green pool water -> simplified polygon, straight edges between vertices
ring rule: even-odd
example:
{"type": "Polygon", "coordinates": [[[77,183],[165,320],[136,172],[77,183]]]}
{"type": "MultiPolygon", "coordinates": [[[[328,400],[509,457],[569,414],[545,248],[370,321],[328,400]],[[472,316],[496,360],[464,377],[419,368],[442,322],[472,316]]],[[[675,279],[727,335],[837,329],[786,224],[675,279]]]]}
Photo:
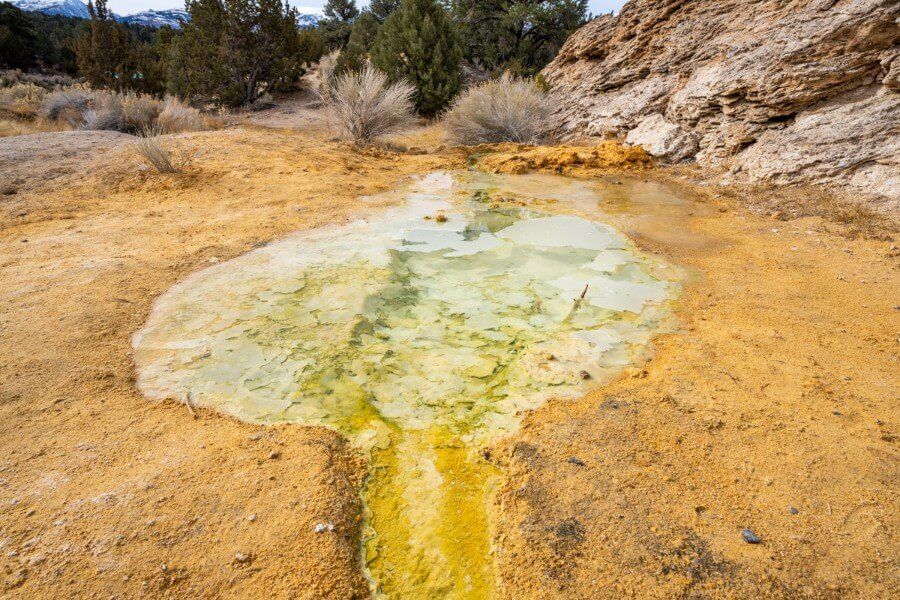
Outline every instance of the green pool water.
{"type": "Polygon", "coordinates": [[[266,423],[283,421],[328,426],[346,435],[370,457],[370,475],[365,488],[366,526],[363,555],[374,594],[390,597],[487,598],[495,595],[487,505],[496,470],[479,456],[479,449],[516,429],[524,413],[553,397],[574,397],[610,377],[644,353],[651,337],[667,326],[678,283],[667,279],[672,270],[655,258],[641,254],[614,228],[576,216],[538,211],[494,200],[505,197],[550,199],[563,203],[575,193],[583,200],[592,191],[562,178],[527,179],[469,173],[434,173],[396,192],[400,205],[367,219],[297,234],[191,276],[163,295],[133,343],[139,386],[150,398],[185,397],[248,421],[266,423]]]}

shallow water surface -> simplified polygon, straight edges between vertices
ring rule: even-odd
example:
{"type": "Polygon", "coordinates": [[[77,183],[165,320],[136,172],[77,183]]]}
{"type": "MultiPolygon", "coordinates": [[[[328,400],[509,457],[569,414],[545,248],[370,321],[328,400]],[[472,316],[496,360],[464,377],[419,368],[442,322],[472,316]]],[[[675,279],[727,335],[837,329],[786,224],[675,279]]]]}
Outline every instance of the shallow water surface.
{"type": "Polygon", "coordinates": [[[614,228],[575,216],[545,213],[495,200],[504,196],[545,201],[584,203],[597,195],[590,187],[566,179],[435,173],[396,193],[404,203],[367,220],[297,234],[191,276],[162,296],[134,342],[140,389],[151,398],[184,397],[255,423],[286,421],[335,427],[368,453],[372,464],[364,495],[367,511],[364,559],[375,592],[393,597],[492,597],[494,590],[486,505],[495,469],[478,455],[479,448],[516,429],[524,411],[537,407],[551,397],[576,396],[638,359],[652,336],[668,325],[670,303],[679,289],[670,266],[639,252],[614,228]]]}

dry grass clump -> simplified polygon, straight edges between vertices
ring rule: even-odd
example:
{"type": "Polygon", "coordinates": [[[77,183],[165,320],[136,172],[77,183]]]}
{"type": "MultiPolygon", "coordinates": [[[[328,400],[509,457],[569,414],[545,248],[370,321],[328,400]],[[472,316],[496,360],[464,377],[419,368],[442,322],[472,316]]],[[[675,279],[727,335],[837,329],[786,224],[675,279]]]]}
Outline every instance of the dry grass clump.
{"type": "Polygon", "coordinates": [[[198,110],[183,103],[175,97],[169,96],[164,101],[162,109],[156,120],[155,126],[162,133],[174,133],[188,131],[199,131],[211,128],[211,123],[198,110]]]}
{"type": "Polygon", "coordinates": [[[330,91],[330,105],[331,117],[344,136],[353,140],[358,144],[366,144],[380,136],[399,131],[412,125],[415,121],[412,99],[415,90],[411,84],[404,82],[389,84],[387,75],[367,64],[360,72],[351,72],[340,75],[335,80],[330,91]]]}
{"type": "Polygon", "coordinates": [[[39,107],[43,99],[47,92],[47,90],[32,83],[16,83],[8,87],[0,88],[0,104],[5,105],[27,106],[35,108],[39,107]]]}
{"type": "Polygon", "coordinates": [[[536,145],[546,142],[551,136],[550,118],[552,107],[547,97],[534,81],[517,78],[504,74],[501,78],[480,84],[468,89],[454,102],[444,119],[444,124],[450,138],[454,143],[466,145],[507,142],[536,145]]]}
{"type": "Polygon", "coordinates": [[[25,120],[17,118],[9,119],[0,118],[0,138],[46,132],[58,131],[61,129],[58,124],[43,119],[25,120]]]}
{"type": "Polygon", "coordinates": [[[145,165],[154,169],[159,173],[172,174],[182,173],[190,164],[193,159],[193,154],[186,150],[184,146],[175,143],[171,140],[162,140],[159,130],[150,130],[134,144],[134,151],[136,155],[145,165]]]}

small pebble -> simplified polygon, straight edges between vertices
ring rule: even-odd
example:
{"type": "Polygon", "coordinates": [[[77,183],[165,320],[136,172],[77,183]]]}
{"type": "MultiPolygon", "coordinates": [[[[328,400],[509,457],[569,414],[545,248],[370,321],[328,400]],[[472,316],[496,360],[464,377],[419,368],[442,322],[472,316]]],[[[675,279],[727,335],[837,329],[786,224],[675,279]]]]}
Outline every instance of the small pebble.
{"type": "Polygon", "coordinates": [[[269,459],[275,460],[276,459],[280,458],[281,454],[277,451],[274,451],[269,454],[269,459]]]}
{"type": "Polygon", "coordinates": [[[256,514],[252,514],[248,516],[247,519],[250,522],[254,522],[258,519],[257,518],[256,514]]]}
{"type": "Polygon", "coordinates": [[[326,524],[324,523],[320,523],[315,526],[315,533],[322,533],[326,531],[334,531],[334,525],[330,523],[326,524]]]}
{"type": "Polygon", "coordinates": [[[576,457],[573,456],[568,458],[567,462],[578,466],[584,466],[585,464],[582,460],[576,457]]]}
{"type": "Polygon", "coordinates": [[[580,377],[585,380],[589,379],[592,377],[591,376],[587,371],[583,370],[581,371],[580,372],[580,377]]]}
{"type": "Polygon", "coordinates": [[[761,539],[749,529],[744,528],[741,533],[742,537],[746,543],[751,544],[757,544],[761,543],[761,539]]]}
{"type": "Polygon", "coordinates": [[[249,561],[249,557],[248,555],[241,552],[237,552],[234,556],[234,561],[240,564],[241,564],[245,563],[249,561]]]}
{"type": "Polygon", "coordinates": [[[788,513],[791,515],[795,515],[799,513],[799,510],[796,508],[792,506],[789,506],[788,509],[788,513]]]}

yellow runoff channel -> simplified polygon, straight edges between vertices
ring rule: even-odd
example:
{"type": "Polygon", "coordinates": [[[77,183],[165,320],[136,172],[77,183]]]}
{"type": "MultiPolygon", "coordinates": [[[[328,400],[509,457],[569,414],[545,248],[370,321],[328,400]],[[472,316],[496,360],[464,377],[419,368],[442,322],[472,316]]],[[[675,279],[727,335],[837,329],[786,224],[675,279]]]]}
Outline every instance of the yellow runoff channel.
{"type": "Polygon", "coordinates": [[[523,413],[554,397],[576,396],[637,360],[654,334],[670,326],[670,305],[679,288],[674,269],[638,251],[613,227],[576,216],[549,214],[492,200],[500,196],[526,193],[563,202],[575,193],[583,203],[591,189],[560,177],[543,177],[538,187],[516,176],[435,173],[396,193],[403,205],[366,220],[300,233],[190,276],[163,295],[134,341],[139,386],[149,398],[183,397],[254,423],[295,422],[336,428],[370,456],[370,470],[363,494],[366,508],[364,560],[374,593],[388,597],[490,598],[494,595],[487,503],[496,470],[479,456],[479,449],[516,429],[523,413]]]}

